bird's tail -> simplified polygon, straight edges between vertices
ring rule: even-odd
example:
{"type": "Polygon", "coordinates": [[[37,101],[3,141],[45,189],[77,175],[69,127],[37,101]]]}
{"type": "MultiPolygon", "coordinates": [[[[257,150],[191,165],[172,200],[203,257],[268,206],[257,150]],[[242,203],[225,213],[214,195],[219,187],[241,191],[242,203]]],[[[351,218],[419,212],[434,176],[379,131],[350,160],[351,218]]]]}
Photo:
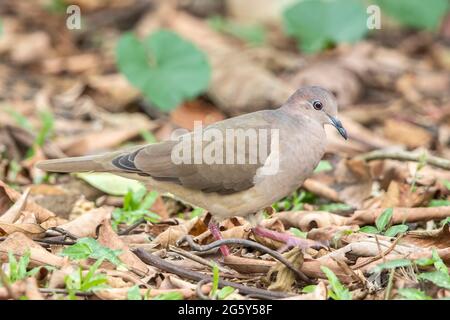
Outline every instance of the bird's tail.
{"type": "Polygon", "coordinates": [[[43,170],[53,172],[65,172],[63,173],[75,172],[103,171],[106,169],[104,165],[103,156],[86,156],[84,157],[78,157],[58,159],[41,161],[36,164],[36,167],[43,170]]]}

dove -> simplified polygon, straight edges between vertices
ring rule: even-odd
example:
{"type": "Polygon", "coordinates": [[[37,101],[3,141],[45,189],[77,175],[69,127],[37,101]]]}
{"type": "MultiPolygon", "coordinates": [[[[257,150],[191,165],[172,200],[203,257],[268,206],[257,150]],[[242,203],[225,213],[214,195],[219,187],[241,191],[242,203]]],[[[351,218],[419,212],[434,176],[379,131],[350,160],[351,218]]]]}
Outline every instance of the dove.
{"type": "MultiPolygon", "coordinates": [[[[347,139],[347,133],[338,118],[338,104],[333,94],[320,86],[301,87],[293,93],[282,106],[276,109],[258,111],[227,119],[181,135],[171,140],[98,155],[40,161],[36,166],[42,170],[54,172],[108,172],[143,182],[148,188],[172,195],[184,202],[207,210],[217,222],[233,216],[244,216],[252,222],[258,212],[295,191],[313,172],[325,153],[326,143],[325,125],[333,125],[342,137],[347,139]]],[[[217,240],[221,238],[217,223],[209,223],[210,231],[217,240]]],[[[223,254],[229,254],[225,248],[221,248],[223,254]]]]}

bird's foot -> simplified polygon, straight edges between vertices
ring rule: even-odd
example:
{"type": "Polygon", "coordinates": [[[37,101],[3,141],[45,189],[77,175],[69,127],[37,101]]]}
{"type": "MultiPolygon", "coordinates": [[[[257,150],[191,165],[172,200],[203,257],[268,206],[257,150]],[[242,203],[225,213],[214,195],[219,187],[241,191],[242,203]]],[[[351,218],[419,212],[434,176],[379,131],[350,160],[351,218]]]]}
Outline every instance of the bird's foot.
{"type": "Polygon", "coordinates": [[[320,242],[308,239],[304,239],[289,235],[290,234],[277,232],[260,226],[255,227],[251,230],[255,235],[273,240],[284,243],[284,245],[278,251],[283,252],[291,248],[295,247],[299,247],[303,250],[309,248],[317,249],[324,248],[328,248],[325,244],[320,242]]]}
{"type": "MultiPolygon", "coordinates": [[[[215,240],[222,240],[223,238],[219,229],[219,225],[212,222],[211,221],[208,225],[208,227],[215,240]]],[[[220,245],[220,250],[223,256],[226,257],[230,255],[230,252],[228,246],[224,245],[222,245],[221,247],[220,245]]]]}

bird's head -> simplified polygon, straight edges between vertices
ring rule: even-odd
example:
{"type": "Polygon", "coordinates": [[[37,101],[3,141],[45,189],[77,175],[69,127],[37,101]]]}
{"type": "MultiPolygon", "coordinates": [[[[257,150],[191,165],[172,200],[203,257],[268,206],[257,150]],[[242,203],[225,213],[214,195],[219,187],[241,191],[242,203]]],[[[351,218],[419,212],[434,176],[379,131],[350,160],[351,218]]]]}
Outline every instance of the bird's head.
{"type": "Polygon", "coordinates": [[[323,125],[328,124],[332,125],[337,129],[341,136],[347,139],[347,133],[337,116],[338,112],[338,105],[335,96],[326,89],[316,86],[311,86],[307,87],[303,87],[297,90],[288,100],[284,106],[292,112],[304,115],[316,121],[323,125]]]}

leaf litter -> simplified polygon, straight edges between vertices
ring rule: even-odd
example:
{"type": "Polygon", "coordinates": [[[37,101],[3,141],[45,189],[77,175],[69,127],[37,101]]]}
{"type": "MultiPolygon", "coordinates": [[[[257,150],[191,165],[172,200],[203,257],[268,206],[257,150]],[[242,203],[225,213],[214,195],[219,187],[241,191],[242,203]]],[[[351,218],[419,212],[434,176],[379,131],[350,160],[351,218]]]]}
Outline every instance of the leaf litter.
{"type": "MultiPolygon", "coordinates": [[[[450,51],[444,40],[428,40],[427,33],[407,31],[395,24],[363,40],[364,29],[340,37],[334,33],[344,22],[334,21],[315,36],[316,43],[296,24],[305,4],[296,4],[279,16],[253,12],[242,2],[230,1],[228,14],[215,7],[200,8],[185,3],[179,10],[166,3],[156,8],[142,8],[138,1],[130,1],[130,13],[118,14],[117,4],[98,1],[83,5],[89,30],[76,34],[63,27],[62,14],[33,3],[6,2],[0,6],[3,35],[0,39],[0,55],[8,62],[0,64],[0,299],[97,299],[160,300],[183,299],[297,299],[301,300],[392,299],[438,299],[450,297],[449,251],[450,183],[449,61],[450,51]],[[221,223],[223,238],[230,243],[232,255],[223,260],[208,228],[209,214],[173,199],[172,195],[146,191],[141,184],[111,175],[88,173],[73,175],[47,174],[33,168],[37,160],[92,154],[169,137],[176,128],[192,129],[194,120],[213,123],[227,117],[280,105],[298,85],[322,85],[336,94],[340,104],[340,114],[351,138],[344,142],[330,130],[326,156],[303,187],[265,212],[262,225],[285,235],[274,241],[257,234],[243,218],[230,218],[221,223]],[[162,94],[180,79],[158,83],[159,89],[148,87],[144,77],[160,77],[177,63],[173,60],[157,66],[150,61],[128,61],[134,47],[142,51],[177,52],[170,42],[177,43],[197,61],[193,67],[187,58],[183,63],[202,72],[190,74],[193,84],[183,83],[173,97],[162,94]],[[288,35],[276,24],[284,15],[288,22],[288,35]],[[238,18],[256,21],[253,25],[241,25],[238,18]],[[133,72],[136,68],[147,74],[139,80],[133,72]],[[95,10],[112,13],[107,20],[95,10]],[[123,33],[123,22],[134,35],[123,33]],[[22,12],[36,12],[36,16],[25,16],[22,12]],[[289,34],[298,41],[299,51],[289,34]]],[[[382,9],[408,27],[434,29],[446,2],[436,0],[426,21],[410,21],[381,0],[382,9]]],[[[326,2],[318,1],[312,9],[327,15],[326,2]]],[[[353,8],[341,8],[343,16],[353,8]]]]}

